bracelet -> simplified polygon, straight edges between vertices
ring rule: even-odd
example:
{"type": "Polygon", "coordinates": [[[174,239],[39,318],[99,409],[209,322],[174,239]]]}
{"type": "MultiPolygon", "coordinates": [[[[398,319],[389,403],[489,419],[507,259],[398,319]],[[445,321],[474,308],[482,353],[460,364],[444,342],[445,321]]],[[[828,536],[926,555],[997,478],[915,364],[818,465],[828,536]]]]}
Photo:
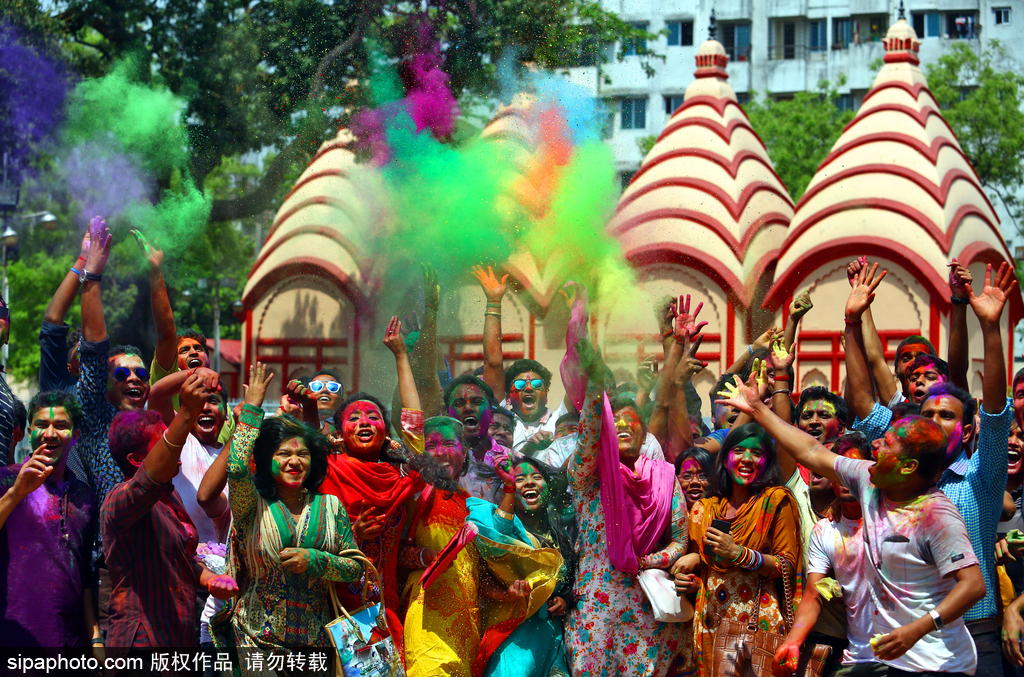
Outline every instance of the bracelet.
{"type": "Polygon", "coordinates": [[[422,567],[426,568],[427,564],[425,563],[423,555],[425,551],[425,549],[420,549],[418,556],[419,562],[422,567]]]}
{"type": "Polygon", "coordinates": [[[662,339],[666,338],[674,333],[673,329],[670,327],[663,332],[661,334],[662,339]]]}
{"type": "Polygon", "coordinates": [[[166,430],[163,434],[163,439],[166,444],[171,447],[176,448],[183,448],[184,443],[180,444],[171,443],[166,436],[166,430]]]}
{"type": "Polygon", "coordinates": [[[950,302],[954,305],[970,305],[970,299],[965,297],[960,297],[950,296],[950,302]]]}
{"type": "Polygon", "coordinates": [[[862,323],[862,321],[858,319],[859,320],[851,320],[848,318],[844,318],[844,320],[847,326],[860,326],[862,323]]]}
{"type": "Polygon", "coordinates": [[[501,308],[502,305],[500,301],[498,302],[487,302],[485,306],[490,307],[501,308]]]}
{"type": "Polygon", "coordinates": [[[500,517],[506,520],[511,521],[514,519],[514,515],[506,512],[496,507],[495,511],[498,515],[500,517]]]}
{"type": "Polygon", "coordinates": [[[790,380],[790,376],[787,374],[776,374],[773,378],[774,381],[778,381],[787,382],[790,380]]]}
{"type": "Polygon", "coordinates": [[[508,494],[513,493],[517,490],[516,489],[515,485],[503,485],[503,489],[504,493],[508,494]]]}
{"type": "Polygon", "coordinates": [[[71,272],[72,272],[76,274],[76,275],[80,277],[82,276],[82,272],[76,268],[71,266],[70,271],[71,272]]]}
{"type": "Polygon", "coordinates": [[[503,315],[499,312],[488,311],[483,314],[486,316],[494,316],[499,318],[503,315]]]}
{"type": "Polygon", "coordinates": [[[104,644],[104,640],[101,636],[101,638],[93,638],[91,641],[91,645],[94,646],[104,644]]]}
{"type": "Polygon", "coordinates": [[[753,356],[754,352],[753,344],[748,347],[749,356],[753,356]]]}
{"type": "Polygon", "coordinates": [[[789,395],[791,395],[791,390],[789,389],[777,389],[779,390],[774,390],[772,393],[773,396],[777,394],[783,393],[789,395]]]}

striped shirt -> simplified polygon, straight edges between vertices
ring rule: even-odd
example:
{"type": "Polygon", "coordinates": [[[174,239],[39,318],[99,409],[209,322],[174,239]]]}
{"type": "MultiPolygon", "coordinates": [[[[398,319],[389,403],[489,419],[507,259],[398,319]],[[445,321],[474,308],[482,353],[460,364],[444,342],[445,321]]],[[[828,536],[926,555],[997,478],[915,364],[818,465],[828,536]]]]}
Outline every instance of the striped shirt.
{"type": "Polygon", "coordinates": [[[194,558],[198,543],[197,531],[172,484],[157,484],[141,466],[132,478],[114,487],[108,494],[102,506],[100,517],[104,555],[110,573],[111,589],[106,646],[146,648],[165,647],[192,647],[196,645],[195,623],[198,614],[196,596],[197,578],[194,568],[194,558]]]}
{"type": "Polygon", "coordinates": [[[0,371],[0,465],[6,465],[14,459],[9,457],[11,450],[11,443],[14,429],[16,425],[14,411],[14,396],[7,384],[2,371],[0,371]]]}
{"type": "Polygon", "coordinates": [[[77,444],[77,452],[87,471],[89,482],[93,489],[97,503],[101,505],[109,491],[124,479],[123,473],[111,455],[109,449],[109,430],[117,409],[106,399],[110,339],[97,342],[80,341],[80,375],[77,385],[77,394],[83,409],[82,435],[77,444]]]}

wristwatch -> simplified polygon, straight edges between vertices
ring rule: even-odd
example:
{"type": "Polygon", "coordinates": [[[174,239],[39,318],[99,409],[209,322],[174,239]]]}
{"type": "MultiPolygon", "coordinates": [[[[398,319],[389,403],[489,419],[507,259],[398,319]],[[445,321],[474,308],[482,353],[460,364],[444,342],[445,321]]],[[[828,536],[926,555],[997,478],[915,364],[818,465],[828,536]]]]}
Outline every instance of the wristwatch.
{"type": "Polygon", "coordinates": [[[89,281],[97,281],[97,282],[102,280],[102,274],[93,273],[89,271],[83,267],[83,269],[79,276],[79,281],[84,284],[84,282],[89,281]]]}
{"type": "Polygon", "coordinates": [[[939,613],[935,608],[929,612],[929,614],[933,621],[936,631],[941,630],[944,626],[944,622],[939,613]]]}

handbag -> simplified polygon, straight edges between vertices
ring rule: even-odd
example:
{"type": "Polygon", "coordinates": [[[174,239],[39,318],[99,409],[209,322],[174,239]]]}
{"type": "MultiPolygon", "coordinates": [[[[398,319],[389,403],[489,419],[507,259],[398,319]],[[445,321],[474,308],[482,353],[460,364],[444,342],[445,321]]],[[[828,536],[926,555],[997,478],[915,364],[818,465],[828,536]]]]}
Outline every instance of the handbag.
{"type": "Polygon", "coordinates": [[[338,555],[359,561],[364,569],[364,582],[361,598],[365,605],[350,613],[339,601],[333,582],[329,584],[330,594],[337,618],[324,627],[335,650],[336,675],[360,675],[364,677],[405,677],[404,664],[396,649],[394,640],[388,627],[383,600],[372,604],[367,602],[371,583],[376,582],[379,590],[383,590],[383,583],[375,567],[358,549],[343,550],[338,555]]]}
{"type": "Polygon", "coordinates": [[[672,623],[688,622],[693,619],[694,609],[688,598],[677,595],[673,580],[664,569],[646,569],[639,572],[638,579],[641,587],[650,602],[655,620],[659,622],[672,623]]]}
{"type": "MultiPolygon", "coordinates": [[[[712,677],[772,677],[772,665],[775,654],[785,640],[784,636],[759,628],[758,621],[764,578],[762,576],[753,603],[753,611],[747,624],[729,619],[721,621],[715,631],[712,666],[712,677]]],[[[831,646],[816,644],[802,647],[794,677],[821,677],[826,663],[831,653],[831,646]]],[[[793,599],[787,562],[781,558],[776,558],[782,568],[785,605],[784,621],[787,631],[791,630],[794,622],[793,599]]]]}
{"type": "Polygon", "coordinates": [[[233,626],[233,615],[235,603],[235,599],[231,599],[209,619],[209,632],[217,650],[221,652],[228,652],[230,660],[231,671],[220,671],[221,677],[241,677],[240,663],[233,626]]]}

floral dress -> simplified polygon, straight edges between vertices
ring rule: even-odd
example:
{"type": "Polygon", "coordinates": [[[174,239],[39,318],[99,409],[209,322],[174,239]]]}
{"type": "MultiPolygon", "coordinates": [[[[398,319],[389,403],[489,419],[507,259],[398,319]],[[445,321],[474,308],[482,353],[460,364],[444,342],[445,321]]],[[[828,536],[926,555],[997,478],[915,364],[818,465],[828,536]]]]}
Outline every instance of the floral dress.
{"type": "Polygon", "coordinates": [[[259,433],[263,411],[246,404],[233,437],[227,469],[233,524],[230,556],[240,593],[232,618],[238,646],[272,649],[332,646],[323,627],[335,618],[327,586],[335,582],[358,581],[362,575],[362,564],[336,553],[356,547],[350,522],[337,497],[316,493],[307,495],[306,505],[297,524],[278,501],[267,502],[256,490],[250,472],[252,450],[259,433]],[[310,550],[310,565],[306,573],[294,574],[283,567],[279,553],[283,547],[304,547],[310,550]]]}
{"type": "MultiPolygon", "coordinates": [[[[571,673],[575,677],[600,677],[611,675],[662,677],[667,673],[682,645],[682,629],[679,623],[660,623],[654,620],[650,604],[635,577],[614,568],[608,556],[604,513],[600,493],[597,462],[603,394],[599,388],[589,387],[582,414],[577,448],[569,464],[570,487],[577,510],[579,533],[577,548],[579,556],[576,587],[577,605],[567,616],[566,637],[571,673]]],[[[674,488],[669,526],[670,542],[666,548],[641,558],[641,568],[666,568],[687,550],[687,517],[683,493],[677,482],[674,488]]]]}

